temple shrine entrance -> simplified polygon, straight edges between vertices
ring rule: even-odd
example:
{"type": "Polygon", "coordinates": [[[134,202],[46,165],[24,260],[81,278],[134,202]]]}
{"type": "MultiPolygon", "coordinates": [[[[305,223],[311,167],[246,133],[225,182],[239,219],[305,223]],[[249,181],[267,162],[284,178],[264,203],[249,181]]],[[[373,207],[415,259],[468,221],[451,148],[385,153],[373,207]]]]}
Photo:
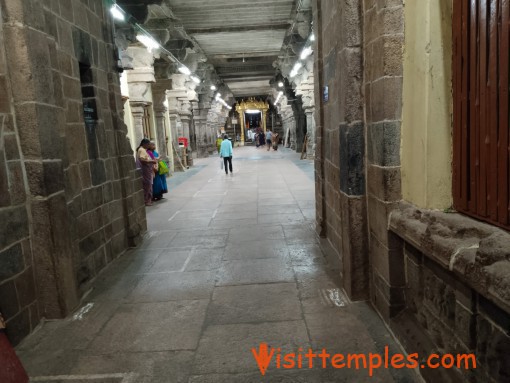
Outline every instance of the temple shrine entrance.
{"type": "Polygon", "coordinates": [[[248,100],[244,100],[236,105],[236,110],[239,115],[239,120],[241,127],[241,145],[245,145],[246,142],[253,142],[254,135],[258,132],[266,133],[267,125],[267,113],[269,109],[269,104],[264,101],[259,101],[253,98],[249,98],[248,100]]]}

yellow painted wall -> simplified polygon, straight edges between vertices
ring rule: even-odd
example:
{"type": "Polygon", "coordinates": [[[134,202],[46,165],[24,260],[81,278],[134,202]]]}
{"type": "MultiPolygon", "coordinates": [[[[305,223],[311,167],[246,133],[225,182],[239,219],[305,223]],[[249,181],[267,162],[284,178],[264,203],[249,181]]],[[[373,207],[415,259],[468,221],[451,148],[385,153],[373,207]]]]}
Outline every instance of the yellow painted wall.
{"type": "Polygon", "coordinates": [[[452,106],[451,77],[452,55],[452,0],[410,0],[405,3],[405,36],[402,133],[401,140],[402,190],[404,199],[422,208],[441,209],[450,207],[452,203],[452,119],[451,114],[452,106]]]}

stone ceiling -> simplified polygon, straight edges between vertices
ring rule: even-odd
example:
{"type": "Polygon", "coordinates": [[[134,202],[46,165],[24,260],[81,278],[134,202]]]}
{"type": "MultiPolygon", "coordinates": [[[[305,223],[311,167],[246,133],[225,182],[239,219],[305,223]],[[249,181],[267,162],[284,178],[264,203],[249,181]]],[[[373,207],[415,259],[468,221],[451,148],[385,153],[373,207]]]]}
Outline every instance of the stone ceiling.
{"type": "MultiPolygon", "coordinates": [[[[118,4],[130,13],[150,31],[167,41],[165,47],[174,53],[175,50],[192,49],[205,56],[207,63],[213,65],[220,80],[227,85],[236,97],[259,96],[268,95],[271,90],[269,81],[277,72],[276,62],[284,56],[288,56],[289,49],[285,50],[285,45],[294,34],[300,34],[305,38],[309,32],[310,8],[310,0],[161,0],[117,0],[118,4]],[[300,23],[306,25],[305,31],[299,31],[295,26],[300,23]],[[300,17],[303,13],[307,13],[307,17],[300,17]]],[[[292,57],[296,55],[290,49],[292,57]]]]}

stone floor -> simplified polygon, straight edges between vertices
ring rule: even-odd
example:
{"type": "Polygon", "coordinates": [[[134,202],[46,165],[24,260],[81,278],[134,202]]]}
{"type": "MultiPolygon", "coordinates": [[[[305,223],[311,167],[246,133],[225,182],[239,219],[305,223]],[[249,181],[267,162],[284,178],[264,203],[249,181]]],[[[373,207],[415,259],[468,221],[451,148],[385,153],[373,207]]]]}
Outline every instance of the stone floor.
{"type": "Polygon", "coordinates": [[[277,369],[274,362],[262,378],[250,349],[264,342],[283,351],[312,348],[318,351],[325,347],[329,353],[383,353],[387,344],[391,354],[400,350],[370,306],[364,303],[349,303],[338,288],[338,260],[323,253],[314,234],[314,190],[312,161],[299,161],[299,155],[288,151],[269,152],[251,147],[235,149],[233,177],[220,170],[220,158],[198,160],[194,171],[176,175],[169,180],[171,191],[165,200],[148,209],[149,231],[142,246],[125,254],[100,275],[78,311],[67,320],[47,322],[16,349],[33,381],[70,383],[87,382],[187,382],[192,383],[239,382],[418,382],[413,371],[379,369],[371,379],[366,369],[277,369]]]}

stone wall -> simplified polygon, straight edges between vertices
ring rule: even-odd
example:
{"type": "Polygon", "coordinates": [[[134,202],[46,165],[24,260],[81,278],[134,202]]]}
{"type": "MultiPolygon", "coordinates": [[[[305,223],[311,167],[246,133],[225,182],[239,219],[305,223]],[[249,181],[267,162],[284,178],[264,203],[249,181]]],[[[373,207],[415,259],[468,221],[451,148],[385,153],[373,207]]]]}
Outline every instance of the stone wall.
{"type": "Polygon", "coordinates": [[[327,237],[342,259],[344,288],[352,299],[360,299],[368,297],[368,264],[367,225],[365,183],[365,129],[363,103],[362,3],[358,0],[335,1],[314,1],[314,24],[318,37],[316,46],[315,89],[316,121],[317,125],[316,160],[317,187],[316,191],[317,229],[319,234],[327,237]],[[328,87],[329,99],[325,102],[324,95],[325,87],[328,87]]]}
{"type": "Polygon", "coordinates": [[[494,227],[457,214],[420,210],[407,203],[401,203],[391,216],[389,223],[390,230],[398,236],[394,239],[400,242],[402,248],[391,264],[393,271],[402,275],[404,288],[398,296],[402,304],[399,312],[394,312],[388,323],[406,349],[421,355],[442,354],[474,353],[478,363],[477,368],[468,371],[455,369],[421,369],[422,375],[429,381],[454,382],[462,381],[485,382],[502,382],[510,380],[510,261],[507,256],[510,245],[510,234],[494,227]]]}
{"type": "Polygon", "coordinates": [[[2,126],[2,142],[8,150],[0,150],[0,169],[8,178],[0,177],[0,185],[8,191],[1,190],[2,238],[0,245],[0,306],[7,318],[9,335],[15,344],[35,327],[41,318],[62,318],[79,305],[79,300],[91,280],[113,259],[123,253],[128,246],[136,244],[146,227],[141,185],[123,123],[119,79],[110,17],[101,0],[24,0],[18,1],[0,0],[3,40],[0,49],[4,60],[0,59],[1,87],[0,109],[2,126]]]}
{"type": "Polygon", "coordinates": [[[402,106],[403,51],[404,39],[404,9],[402,0],[386,0],[382,1],[364,0],[364,83],[367,151],[366,155],[367,167],[367,205],[369,228],[371,287],[371,298],[379,311],[386,318],[401,304],[399,290],[402,286],[402,277],[394,267],[394,258],[398,258],[399,243],[394,241],[387,229],[388,216],[401,197],[400,150],[400,134],[402,106]]]}
{"type": "MultiPolygon", "coordinates": [[[[30,239],[29,211],[27,204],[26,190],[29,188],[26,181],[23,157],[18,136],[18,130],[14,120],[14,111],[12,107],[12,97],[4,46],[5,38],[0,17],[0,234],[0,309],[8,324],[7,333],[13,343],[17,343],[23,335],[32,330],[37,326],[40,317],[37,302],[34,279],[34,270],[32,262],[32,251],[30,239]]],[[[1,8],[0,16],[3,16],[1,8]]]]}

